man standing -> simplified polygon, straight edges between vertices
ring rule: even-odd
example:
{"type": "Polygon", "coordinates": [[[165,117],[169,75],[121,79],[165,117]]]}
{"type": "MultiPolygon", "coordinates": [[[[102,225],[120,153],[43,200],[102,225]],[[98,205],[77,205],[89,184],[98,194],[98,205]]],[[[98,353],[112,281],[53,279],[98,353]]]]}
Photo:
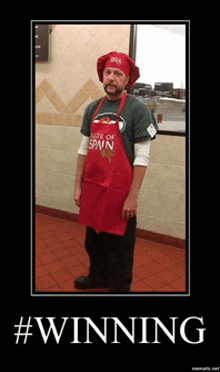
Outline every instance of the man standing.
{"type": "Polygon", "coordinates": [[[137,222],[138,194],[148,165],[151,140],[155,138],[158,127],[153,115],[145,105],[125,91],[125,87],[131,87],[139,77],[139,70],[132,59],[124,53],[112,52],[99,58],[97,64],[99,78],[107,95],[102,99],[92,102],[86,109],[81,130],[83,138],[78,154],[78,159],[74,198],[76,205],[80,208],[79,223],[87,225],[85,247],[90,259],[89,275],[85,277],[80,277],[75,280],[75,287],[81,289],[98,288],[109,288],[109,292],[129,292],[132,280],[133,255],[134,251],[136,226],[137,222]]]}

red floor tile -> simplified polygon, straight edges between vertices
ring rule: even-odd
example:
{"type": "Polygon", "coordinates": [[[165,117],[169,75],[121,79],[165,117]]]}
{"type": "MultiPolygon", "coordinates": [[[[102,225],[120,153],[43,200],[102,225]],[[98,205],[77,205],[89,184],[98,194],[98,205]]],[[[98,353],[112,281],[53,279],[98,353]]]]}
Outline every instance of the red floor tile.
{"type": "MultiPolygon", "coordinates": [[[[36,214],[36,245],[35,249],[36,257],[36,290],[40,292],[108,292],[108,289],[94,289],[85,291],[74,288],[74,281],[76,277],[81,276],[88,275],[90,263],[88,254],[85,250],[84,245],[86,228],[76,223],[44,215],[36,214]]],[[[186,273],[185,268],[185,251],[171,246],[168,246],[138,238],[135,246],[133,272],[133,281],[131,287],[131,292],[141,292],[145,293],[158,292],[164,293],[177,292],[184,292],[186,289],[185,277],[186,273]]]]}
{"type": "Polygon", "coordinates": [[[60,242],[59,241],[57,238],[58,237],[53,236],[51,237],[50,237],[46,239],[44,239],[44,244],[49,245],[55,244],[60,242]]]}
{"type": "Polygon", "coordinates": [[[57,260],[57,258],[51,251],[50,253],[42,254],[38,255],[38,257],[42,263],[43,264],[45,264],[53,262],[57,260]]]}
{"type": "Polygon", "coordinates": [[[68,248],[71,252],[72,254],[76,255],[81,253],[85,253],[85,249],[84,246],[80,245],[77,241],[77,244],[71,247],[68,247],[68,248]]]}
{"type": "Polygon", "coordinates": [[[54,236],[48,229],[38,232],[38,229],[36,229],[36,233],[38,237],[39,236],[41,239],[47,239],[54,238],[54,236]]]}
{"type": "Polygon", "coordinates": [[[167,284],[172,282],[176,280],[177,278],[178,280],[178,276],[171,272],[171,271],[164,269],[166,270],[160,271],[159,275],[162,280],[167,284]]]}
{"type": "Polygon", "coordinates": [[[155,291],[157,292],[174,292],[174,287],[173,289],[170,285],[166,285],[161,287],[157,290],[155,291]]]}
{"type": "Polygon", "coordinates": [[[36,278],[40,278],[41,277],[49,274],[48,270],[43,266],[38,266],[40,267],[36,267],[36,278]]]}
{"type": "Polygon", "coordinates": [[[71,272],[71,273],[74,277],[75,278],[79,276],[89,275],[88,274],[88,270],[84,265],[80,264],[78,265],[77,265],[73,267],[69,268],[69,272],[71,272]]]}
{"type": "Polygon", "coordinates": [[[136,242],[136,253],[137,251],[140,252],[147,252],[147,251],[152,249],[152,247],[151,242],[145,240],[140,238],[138,238],[136,242]]]}
{"type": "Polygon", "coordinates": [[[62,264],[62,262],[57,260],[57,261],[44,265],[44,266],[50,274],[54,273],[58,271],[61,271],[65,269],[65,265],[62,264]]]}
{"type": "Polygon", "coordinates": [[[65,269],[62,271],[56,272],[52,274],[52,276],[56,282],[58,284],[63,283],[67,281],[72,279],[73,281],[73,277],[70,272],[65,269]]]}
{"type": "Polygon", "coordinates": [[[152,275],[152,273],[149,268],[142,265],[142,266],[137,267],[135,270],[135,274],[138,278],[143,280],[144,279],[151,275],[152,275]]]}
{"type": "Polygon", "coordinates": [[[59,285],[55,284],[56,285],[51,286],[46,289],[46,292],[62,292],[62,290],[59,285]]]}
{"type": "Polygon", "coordinates": [[[43,291],[48,288],[54,285],[56,285],[56,283],[54,279],[51,275],[47,275],[37,279],[37,281],[36,286],[39,291],[43,291]]]}
{"type": "Polygon", "coordinates": [[[55,243],[57,244],[53,244],[49,246],[50,250],[56,254],[56,252],[64,250],[66,247],[64,244],[60,243],[55,243]]]}
{"type": "Polygon", "coordinates": [[[60,283],[59,286],[63,292],[74,292],[75,290],[73,285],[73,281],[72,279],[63,283],[60,283]]]}
{"type": "Polygon", "coordinates": [[[163,266],[163,267],[168,268],[175,265],[176,264],[174,260],[171,259],[171,258],[164,255],[158,259],[157,262],[163,266]]]}
{"type": "Polygon", "coordinates": [[[36,247],[36,254],[38,255],[42,255],[46,254],[51,253],[51,251],[47,245],[43,243],[41,245],[37,244],[36,247]]]}
{"type": "Polygon", "coordinates": [[[62,250],[60,250],[55,253],[56,257],[61,260],[62,259],[69,257],[72,255],[71,251],[64,246],[64,249],[62,250]]]}
{"type": "Polygon", "coordinates": [[[163,256],[163,255],[160,251],[156,249],[151,249],[153,250],[148,251],[148,256],[150,256],[153,260],[157,260],[159,258],[163,256]]]}
{"type": "Polygon", "coordinates": [[[184,276],[186,274],[185,269],[185,265],[181,265],[183,264],[180,265],[169,267],[169,270],[175,274],[180,277],[184,276]]]}
{"type": "Polygon", "coordinates": [[[152,259],[147,253],[143,253],[137,256],[135,256],[135,261],[141,264],[142,265],[144,265],[149,263],[153,260],[152,259]]]}
{"type": "Polygon", "coordinates": [[[149,270],[152,274],[156,274],[161,271],[162,267],[163,269],[164,267],[156,261],[152,261],[147,265],[145,265],[149,270]]]}
{"type": "Polygon", "coordinates": [[[85,263],[89,261],[89,257],[87,253],[85,252],[78,254],[75,256],[81,263],[85,263]]]}
{"type": "Polygon", "coordinates": [[[72,235],[67,233],[66,234],[62,234],[58,236],[59,241],[62,242],[68,241],[72,239],[72,235]]]}
{"type": "Polygon", "coordinates": [[[136,282],[131,285],[131,292],[151,292],[153,291],[152,288],[149,287],[146,283],[141,280],[140,280],[136,282]]]}
{"type": "Polygon", "coordinates": [[[36,268],[42,265],[42,263],[38,257],[35,257],[35,266],[36,268]]]}
{"type": "Polygon", "coordinates": [[[184,276],[183,278],[179,278],[179,279],[171,283],[170,284],[171,287],[174,288],[175,291],[178,292],[182,292],[186,291],[186,282],[184,276]]]}
{"type": "Polygon", "coordinates": [[[64,245],[68,248],[73,249],[74,247],[74,250],[77,245],[80,246],[82,246],[74,239],[69,239],[71,240],[63,241],[62,244],[64,245]]]}
{"type": "Polygon", "coordinates": [[[66,258],[65,258],[61,260],[62,264],[66,267],[68,268],[76,265],[80,264],[80,262],[77,257],[73,256],[71,256],[66,258]]]}
{"type": "Polygon", "coordinates": [[[158,290],[158,288],[159,288],[166,284],[166,282],[161,278],[159,274],[154,274],[146,278],[144,278],[144,282],[146,282],[146,284],[150,286],[153,290],[158,290]]]}

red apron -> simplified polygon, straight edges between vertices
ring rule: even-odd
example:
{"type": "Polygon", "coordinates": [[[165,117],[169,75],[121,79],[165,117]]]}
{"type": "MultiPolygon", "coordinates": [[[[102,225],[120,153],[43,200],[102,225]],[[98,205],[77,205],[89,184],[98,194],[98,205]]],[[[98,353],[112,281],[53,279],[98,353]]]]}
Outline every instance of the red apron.
{"type": "Polygon", "coordinates": [[[107,97],[102,100],[93,116],[91,127],[90,143],[87,158],[82,189],[82,193],[80,207],[79,223],[85,225],[93,227],[98,232],[106,232],[123,236],[125,232],[127,224],[127,220],[122,220],[122,210],[126,199],[128,195],[132,179],[132,169],[127,157],[122,140],[119,128],[119,122],[120,114],[124,106],[127,96],[126,92],[122,97],[116,119],[115,125],[110,124],[111,118],[105,118],[95,122],[94,121],[100,109],[107,97]]]}

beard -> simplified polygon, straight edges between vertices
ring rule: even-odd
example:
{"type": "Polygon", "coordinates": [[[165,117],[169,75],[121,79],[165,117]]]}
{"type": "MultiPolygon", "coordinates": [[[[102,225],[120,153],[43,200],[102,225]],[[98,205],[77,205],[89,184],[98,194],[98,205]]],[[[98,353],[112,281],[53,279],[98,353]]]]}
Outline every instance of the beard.
{"type": "Polygon", "coordinates": [[[106,93],[110,96],[118,96],[124,89],[125,88],[119,89],[114,86],[115,85],[108,84],[104,86],[104,89],[106,93]],[[113,91],[109,91],[107,90],[108,86],[111,86],[115,88],[115,90],[113,91]]]}

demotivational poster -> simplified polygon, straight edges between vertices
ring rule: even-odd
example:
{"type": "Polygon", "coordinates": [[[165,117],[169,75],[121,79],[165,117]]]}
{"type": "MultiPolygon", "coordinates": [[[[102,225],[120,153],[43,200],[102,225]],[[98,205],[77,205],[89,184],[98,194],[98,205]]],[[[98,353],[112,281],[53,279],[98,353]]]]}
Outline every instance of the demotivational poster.
{"type": "MultiPolygon", "coordinates": [[[[210,165],[204,159],[204,147],[200,146],[206,135],[202,127],[202,96],[197,88],[192,86],[190,77],[195,70],[190,64],[192,49],[196,47],[196,40],[190,36],[193,29],[201,30],[190,21],[78,21],[32,20],[26,31],[31,33],[30,46],[30,115],[22,127],[22,149],[26,150],[25,159],[15,168],[15,199],[5,231],[10,231],[10,237],[2,249],[10,254],[7,260],[2,260],[3,285],[7,284],[6,296],[2,296],[2,354],[7,370],[21,369],[26,372],[34,370],[64,372],[87,368],[124,369],[128,367],[150,371],[219,371],[219,333],[218,240],[215,233],[215,203],[211,203],[210,174],[205,174],[210,165]],[[86,289],[76,289],[76,278],[88,274],[90,265],[89,258],[84,246],[86,229],[77,223],[78,218],[74,208],[74,187],[78,148],[80,144],[80,129],[86,107],[105,95],[95,69],[98,58],[112,50],[129,54],[143,70],[142,78],[128,94],[152,110],[152,136],[155,135],[154,119],[158,124],[157,148],[152,146],[152,163],[147,171],[148,182],[141,193],[140,215],[146,211],[146,230],[138,226],[136,247],[134,253],[133,280],[130,293],[110,293],[106,288],[86,289]],[[185,239],[177,239],[168,234],[159,234],[149,228],[156,221],[160,227],[165,206],[169,209],[166,226],[174,219],[173,226],[180,228],[180,204],[185,197],[185,239]],[[161,201],[160,215],[154,214],[156,203],[151,200],[161,201]],[[194,99],[201,103],[200,112],[192,110],[194,99]],[[170,75],[163,75],[163,65],[170,75]],[[148,199],[143,198],[146,191],[148,199]],[[184,163],[177,163],[184,158],[184,163]]],[[[103,138],[100,133],[99,143],[93,133],[90,138],[90,146],[98,151],[103,138]]],[[[128,122],[122,111],[119,126],[122,135],[128,128],[128,122]]],[[[114,114],[108,111],[105,127],[115,124],[114,114]]],[[[112,84],[107,92],[113,92],[120,77],[112,76],[112,84]]],[[[114,156],[101,158],[111,166],[114,156]]],[[[112,136],[105,144],[113,149],[114,143],[112,136]]],[[[122,63],[117,57],[119,71],[122,63]]],[[[102,244],[97,249],[102,250],[102,244]]]]}

